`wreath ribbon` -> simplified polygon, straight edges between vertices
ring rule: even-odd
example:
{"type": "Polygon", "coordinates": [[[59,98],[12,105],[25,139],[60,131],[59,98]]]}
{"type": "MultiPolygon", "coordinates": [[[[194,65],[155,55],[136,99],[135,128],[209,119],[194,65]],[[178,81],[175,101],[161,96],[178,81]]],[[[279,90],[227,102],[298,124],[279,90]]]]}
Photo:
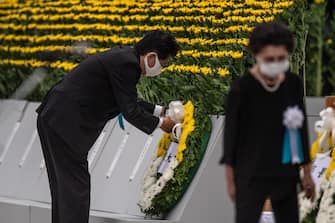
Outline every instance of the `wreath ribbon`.
{"type": "Polygon", "coordinates": [[[284,138],[283,148],[282,163],[285,164],[291,163],[296,164],[302,163],[304,161],[302,143],[300,130],[298,129],[290,129],[286,128],[284,138]]]}

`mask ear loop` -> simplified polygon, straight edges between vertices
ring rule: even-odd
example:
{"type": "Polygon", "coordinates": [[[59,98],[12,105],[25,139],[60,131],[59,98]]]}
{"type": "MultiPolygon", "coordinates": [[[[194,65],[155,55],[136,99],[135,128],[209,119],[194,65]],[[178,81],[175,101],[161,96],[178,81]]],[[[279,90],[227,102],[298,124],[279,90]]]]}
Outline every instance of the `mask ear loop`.
{"type": "MultiPolygon", "coordinates": [[[[155,57],[154,61],[155,59],[154,64],[151,68],[156,66],[157,61],[159,64],[160,62],[159,61],[158,54],[155,52],[150,52],[145,56],[147,57],[151,55],[154,55],[155,57]]],[[[149,66],[149,63],[148,64],[149,66]]]]}

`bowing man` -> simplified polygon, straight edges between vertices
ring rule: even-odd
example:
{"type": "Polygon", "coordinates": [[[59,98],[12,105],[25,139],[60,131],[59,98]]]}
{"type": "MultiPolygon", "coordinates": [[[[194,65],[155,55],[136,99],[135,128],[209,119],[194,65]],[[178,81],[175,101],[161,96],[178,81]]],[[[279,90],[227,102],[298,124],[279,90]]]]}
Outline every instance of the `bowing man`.
{"type": "Polygon", "coordinates": [[[159,128],[170,133],[175,123],[167,117],[163,117],[164,107],[138,99],[136,86],[142,73],[145,77],[151,77],[159,75],[163,66],[178,53],[179,47],[175,39],[171,34],[161,31],[150,31],[134,47],[122,46],[117,46],[107,51],[93,55],[84,60],[59,82],[51,88],[36,111],[38,113],[37,126],[47,170],[52,201],[52,223],[88,223],[90,204],[90,176],[88,168],[87,154],[107,122],[120,114],[130,123],[147,134],[151,134],[155,129],[159,128]]]}

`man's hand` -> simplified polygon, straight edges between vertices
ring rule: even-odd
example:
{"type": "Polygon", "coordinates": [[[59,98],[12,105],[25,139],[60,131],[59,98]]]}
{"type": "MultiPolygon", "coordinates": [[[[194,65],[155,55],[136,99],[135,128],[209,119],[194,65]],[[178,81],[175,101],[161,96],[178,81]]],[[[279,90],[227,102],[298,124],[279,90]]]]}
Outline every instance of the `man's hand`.
{"type": "Polygon", "coordinates": [[[227,190],[229,196],[232,201],[234,202],[236,198],[236,190],[234,176],[234,170],[232,166],[226,165],[225,169],[226,171],[227,190]]]}
{"type": "Polygon", "coordinates": [[[176,123],[169,118],[170,117],[165,117],[163,120],[163,122],[160,128],[164,131],[168,133],[171,133],[172,131],[172,129],[176,123]]]}
{"type": "Polygon", "coordinates": [[[309,164],[303,166],[304,173],[303,180],[303,186],[305,193],[306,197],[309,199],[314,200],[315,196],[315,185],[312,178],[311,173],[311,169],[309,164]]]}

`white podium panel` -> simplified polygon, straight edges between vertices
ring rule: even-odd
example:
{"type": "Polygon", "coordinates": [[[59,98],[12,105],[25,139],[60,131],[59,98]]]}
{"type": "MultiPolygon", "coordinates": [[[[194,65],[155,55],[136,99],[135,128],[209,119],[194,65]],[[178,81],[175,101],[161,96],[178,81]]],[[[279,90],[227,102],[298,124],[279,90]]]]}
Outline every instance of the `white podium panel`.
{"type": "Polygon", "coordinates": [[[9,148],[13,142],[15,136],[21,123],[22,115],[23,112],[27,105],[27,101],[7,100],[1,100],[0,103],[0,163],[3,162],[7,155],[9,148]]]}
{"type": "Polygon", "coordinates": [[[320,117],[319,114],[322,109],[324,109],[325,105],[325,102],[323,98],[317,97],[307,97],[305,103],[306,101],[306,110],[307,116],[315,116],[320,117]]]}
{"type": "Polygon", "coordinates": [[[315,129],[314,126],[316,121],[321,120],[320,115],[319,115],[322,109],[323,110],[325,106],[325,103],[323,98],[313,97],[307,97],[306,100],[306,111],[308,118],[309,140],[311,146],[312,144],[317,137],[317,134],[314,129],[315,129]]]}
{"type": "Polygon", "coordinates": [[[308,124],[309,138],[309,142],[311,146],[312,144],[317,138],[317,134],[314,129],[315,129],[314,124],[315,122],[320,120],[322,118],[315,116],[309,116],[308,119],[308,124]]]}
{"type": "Polygon", "coordinates": [[[25,110],[22,114],[22,118],[14,136],[13,135],[13,139],[7,149],[6,155],[3,158],[2,162],[0,166],[0,175],[2,180],[0,186],[0,192],[2,196],[16,197],[18,192],[24,190],[27,186],[31,184],[32,178],[27,178],[21,179],[26,176],[23,174],[26,162],[29,157],[34,144],[38,137],[35,126],[36,124],[36,115],[34,115],[37,104],[28,104],[25,110]]]}
{"type": "Polygon", "coordinates": [[[98,138],[90,150],[88,156],[88,160],[90,172],[92,173],[92,172],[99,160],[107,142],[111,134],[115,127],[118,127],[116,119],[114,119],[109,121],[108,121],[102,132],[100,134],[98,138]]]}
{"type": "Polygon", "coordinates": [[[15,175],[10,184],[17,185],[14,189],[12,196],[22,199],[28,199],[45,202],[50,202],[50,197],[49,186],[41,186],[38,182],[44,181],[46,185],[48,184],[46,171],[40,167],[41,162],[43,159],[42,151],[39,137],[36,126],[37,118],[37,114],[35,111],[39,104],[37,103],[29,103],[27,108],[23,116],[22,124],[18,133],[17,143],[20,145],[15,145],[15,149],[13,149],[12,158],[12,163],[6,168],[10,168],[15,175]]]}
{"type": "Polygon", "coordinates": [[[122,131],[118,126],[115,127],[108,141],[99,161],[92,174],[92,201],[91,206],[93,210],[99,210],[116,213],[125,214],[129,212],[140,214],[137,205],[138,196],[135,195],[136,191],[133,190],[138,187],[139,187],[140,181],[149,162],[152,157],[153,152],[155,151],[162,132],[158,130],[151,136],[145,134],[133,127],[129,123],[125,122],[126,131],[122,131]]]}
{"type": "Polygon", "coordinates": [[[0,203],[0,222],[3,223],[32,223],[30,220],[30,211],[29,206],[13,204],[9,203],[0,203]]]}

